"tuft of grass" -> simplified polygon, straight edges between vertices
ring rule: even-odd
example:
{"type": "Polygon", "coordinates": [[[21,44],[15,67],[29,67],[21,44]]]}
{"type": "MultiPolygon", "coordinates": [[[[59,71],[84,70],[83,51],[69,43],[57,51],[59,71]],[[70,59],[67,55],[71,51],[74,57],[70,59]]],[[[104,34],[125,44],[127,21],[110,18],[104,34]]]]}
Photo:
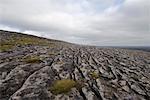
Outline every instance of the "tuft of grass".
{"type": "Polygon", "coordinates": [[[24,61],[28,63],[41,63],[42,61],[39,56],[28,56],[24,58],[24,61]]]}
{"type": "Polygon", "coordinates": [[[99,78],[99,74],[97,72],[93,71],[94,72],[90,72],[90,76],[94,79],[98,79],[99,78]]]}
{"type": "Polygon", "coordinates": [[[58,94],[65,93],[69,92],[71,89],[71,88],[76,87],[76,83],[77,84],[74,80],[68,79],[64,79],[62,80],[56,80],[53,85],[54,86],[50,87],[50,91],[54,94],[58,94]]]}

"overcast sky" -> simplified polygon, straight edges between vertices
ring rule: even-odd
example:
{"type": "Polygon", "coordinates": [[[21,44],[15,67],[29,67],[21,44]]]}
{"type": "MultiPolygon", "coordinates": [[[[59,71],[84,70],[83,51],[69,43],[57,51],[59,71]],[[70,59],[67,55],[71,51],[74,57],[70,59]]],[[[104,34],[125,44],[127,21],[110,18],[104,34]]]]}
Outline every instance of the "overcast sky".
{"type": "Polygon", "coordinates": [[[150,46],[150,19],[149,21],[150,15],[150,0],[0,0],[0,29],[7,30],[17,31],[31,34],[44,37],[62,40],[75,43],[82,44],[94,45],[105,46],[132,46],[130,45],[139,46],[150,46]]]}

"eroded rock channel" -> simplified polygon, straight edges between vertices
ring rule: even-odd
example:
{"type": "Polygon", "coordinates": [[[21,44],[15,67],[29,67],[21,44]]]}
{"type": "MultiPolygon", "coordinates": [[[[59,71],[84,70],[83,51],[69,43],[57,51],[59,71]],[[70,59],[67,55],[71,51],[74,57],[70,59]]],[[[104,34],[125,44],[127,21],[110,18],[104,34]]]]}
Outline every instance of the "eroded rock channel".
{"type": "Polygon", "coordinates": [[[148,52],[132,50],[128,50],[111,48],[101,48],[86,46],[82,46],[54,40],[47,40],[47,39],[30,36],[17,33],[4,31],[0,31],[1,44],[0,61],[0,100],[149,100],[150,96],[150,53],[148,52]]]}

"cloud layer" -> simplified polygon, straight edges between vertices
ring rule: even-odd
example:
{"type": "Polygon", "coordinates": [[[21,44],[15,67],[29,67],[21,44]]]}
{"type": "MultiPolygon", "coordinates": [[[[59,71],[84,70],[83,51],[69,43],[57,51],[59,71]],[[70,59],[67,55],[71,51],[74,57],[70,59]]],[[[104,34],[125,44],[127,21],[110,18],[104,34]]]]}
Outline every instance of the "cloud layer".
{"type": "Polygon", "coordinates": [[[140,45],[144,46],[149,45],[150,47],[150,19],[149,21],[150,13],[150,4],[149,0],[0,0],[0,29],[4,29],[18,31],[32,34],[45,37],[63,40],[76,43],[94,45],[103,45],[118,46],[133,45],[137,46],[140,45]]]}

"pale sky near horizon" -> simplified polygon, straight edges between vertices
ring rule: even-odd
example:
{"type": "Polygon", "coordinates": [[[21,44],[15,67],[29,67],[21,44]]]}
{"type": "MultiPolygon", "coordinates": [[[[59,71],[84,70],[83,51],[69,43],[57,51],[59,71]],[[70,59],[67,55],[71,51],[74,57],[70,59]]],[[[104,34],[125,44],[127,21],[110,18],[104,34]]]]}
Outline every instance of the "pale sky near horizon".
{"type": "Polygon", "coordinates": [[[0,0],[0,29],[27,33],[29,34],[55,39],[62,40],[74,43],[90,45],[105,46],[150,46],[150,0],[0,0]]]}

